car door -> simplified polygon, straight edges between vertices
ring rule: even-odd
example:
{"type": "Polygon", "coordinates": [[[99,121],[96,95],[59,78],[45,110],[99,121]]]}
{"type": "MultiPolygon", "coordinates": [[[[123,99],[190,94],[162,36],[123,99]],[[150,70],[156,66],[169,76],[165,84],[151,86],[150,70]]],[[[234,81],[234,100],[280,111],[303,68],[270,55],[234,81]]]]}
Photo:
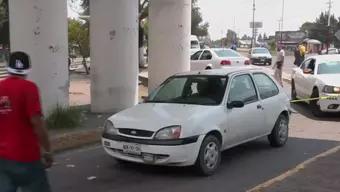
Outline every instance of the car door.
{"type": "Polygon", "coordinates": [[[264,112],[256,90],[254,83],[250,74],[241,74],[232,78],[229,84],[227,103],[229,104],[234,101],[241,101],[245,103],[244,107],[240,108],[235,108],[231,109],[227,108],[226,123],[225,141],[225,147],[230,147],[242,143],[258,136],[258,130],[262,129],[264,124],[264,112]]]}
{"type": "Polygon", "coordinates": [[[204,70],[208,64],[213,64],[212,62],[213,56],[210,50],[204,50],[202,54],[199,59],[197,66],[199,67],[199,70],[204,70]]]}
{"type": "Polygon", "coordinates": [[[254,81],[258,91],[262,104],[264,112],[264,115],[265,119],[263,128],[259,129],[257,134],[260,135],[264,135],[270,133],[273,128],[278,117],[282,111],[282,104],[277,101],[281,100],[278,97],[280,92],[278,87],[274,82],[267,74],[261,72],[257,72],[253,74],[254,81]]]}
{"type": "Polygon", "coordinates": [[[198,51],[191,56],[191,71],[198,70],[200,70],[199,65],[199,61],[200,57],[203,52],[202,50],[200,51],[198,51]]]}
{"type": "Polygon", "coordinates": [[[301,92],[298,94],[304,98],[307,98],[311,96],[312,91],[314,83],[314,77],[316,61],[316,60],[312,58],[307,60],[309,61],[307,62],[306,62],[302,69],[301,76],[299,80],[300,88],[299,86],[299,91],[301,92]],[[310,73],[305,73],[306,70],[310,70],[312,72],[310,73]]]}

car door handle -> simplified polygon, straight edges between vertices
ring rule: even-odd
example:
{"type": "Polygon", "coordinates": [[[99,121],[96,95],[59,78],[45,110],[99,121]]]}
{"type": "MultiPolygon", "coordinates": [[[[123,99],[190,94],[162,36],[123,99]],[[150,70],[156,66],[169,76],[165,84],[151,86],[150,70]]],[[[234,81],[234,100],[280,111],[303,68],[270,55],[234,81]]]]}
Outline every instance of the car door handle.
{"type": "Polygon", "coordinates": [[[263,110],[264,108],[263,109],[262,105],[257,105],[257,109],[259,109],[263,110]]]}

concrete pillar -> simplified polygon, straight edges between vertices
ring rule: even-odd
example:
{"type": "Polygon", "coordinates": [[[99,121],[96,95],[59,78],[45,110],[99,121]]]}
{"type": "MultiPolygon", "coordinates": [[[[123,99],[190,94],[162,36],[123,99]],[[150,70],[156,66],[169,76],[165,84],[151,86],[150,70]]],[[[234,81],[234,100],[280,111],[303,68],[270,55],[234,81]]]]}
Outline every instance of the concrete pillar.
{"type": "Polygon", "coordinates": [[[132,106],[136,104],[138,100],[138,12],[138,0],[90,0],[90,10],[91,14],[90,21],[91,55],[91,107],[93,112],[116,112],[132,106]]]}
{"type": "Polygon", "coordinates": [[[167,78],[176,73],[190,70],[190,46],[191,24],[191,0],[150,0],[149,11],[149,93],[167,78]]]}
{"type": "Polygon", "coordinates": [[[40,89],[42,102],[45,114],[46,114],[57,105],[64,106],[68,106],[69,99],[68,92],[69,85],[68,64],[67,60],[68,54],[68,41],[67,8],[67,4],[66,0],[9,0],[10,30],[10,39],[11,51],[23,51],[27,53],[31,56],[32,70],[28,77],[36,83],[40,89]]]}

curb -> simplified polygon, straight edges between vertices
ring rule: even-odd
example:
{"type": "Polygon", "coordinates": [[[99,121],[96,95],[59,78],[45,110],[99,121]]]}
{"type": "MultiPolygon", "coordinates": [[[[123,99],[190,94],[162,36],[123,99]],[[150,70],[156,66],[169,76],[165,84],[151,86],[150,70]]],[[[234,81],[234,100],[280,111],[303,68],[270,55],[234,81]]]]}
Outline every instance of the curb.
{"type": "Polygon", "coordinates": [[[98,128],[90,130],[73,132],[62,134],[51,138],[50,140],[52,148],[55,153],[63,152],[64,151],[82,147],[88,145],[94,144],[100,142],[102,133],[103,132],[103,128],[98,128]]]}
{"type": "Polygon", "coordinates": [[[247,192],[260,192],[269,187],[277,183],[282,181],[291,176],[306,168],[309,165],[314,162],[315,162],[321,158],[326,157],[340,151],[340,145],[320,154],[305,161],[294,168],[280,175],[261,184],[253,188],[246,191],[247,192]]]}

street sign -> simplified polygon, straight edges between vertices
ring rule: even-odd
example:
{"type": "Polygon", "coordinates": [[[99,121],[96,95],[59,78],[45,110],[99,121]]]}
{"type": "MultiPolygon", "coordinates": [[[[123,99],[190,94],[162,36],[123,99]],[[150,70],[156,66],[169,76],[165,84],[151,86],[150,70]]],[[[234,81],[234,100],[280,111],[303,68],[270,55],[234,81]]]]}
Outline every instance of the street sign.
{"type": "Polygon", "coordinates": [[[254,22],[254,26],[252,21],[251,23],[250,21],[250,28],[254,28],[252,27],[257,28],[262,28],[263,27],[263,23],[261,22],[254,22]]]}
{"type": "Polygon", "coordinates": [[[335,34],[336,37],[339,41],[340,39],[340,30],[338,30],[335,34]]]}

